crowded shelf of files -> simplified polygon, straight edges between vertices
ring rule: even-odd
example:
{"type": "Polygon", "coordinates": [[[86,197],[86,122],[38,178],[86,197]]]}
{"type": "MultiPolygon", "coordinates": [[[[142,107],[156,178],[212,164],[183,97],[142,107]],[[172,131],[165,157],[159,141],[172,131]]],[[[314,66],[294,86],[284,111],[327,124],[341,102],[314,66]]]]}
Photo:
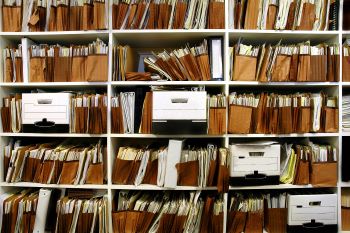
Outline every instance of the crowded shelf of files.
{"type": "MultiPolygon", "coordinates": [[[[154,185],[143,185],[137,186],[131,185],[113,184],[112,180],[114,163],[119,147],[126,145],[145,145],[158,141],[165,142],[169,139],[188,139],[192,144],[202,141],[229,148],[232,143],[260,141],[264,139],[273,141],[297,143],[308,138],[313,142],[330,144],[338,148],[338,181],[336,186],[324,188],[338,194],[338,206],[341,207],[341,197],[342,189],[350,188],[350,183],[342,181],[341,171],[342,165],[342,147],[347,143],[350,133],[342,130],[342,110],[339,106],[339,132],[326,133],[322,132],[314,133],[275,133],[271,134],[237,133],[224,133],[219,135],[199,134],[164,135],[139,133],[125,134],[112,132],[111,98],[121,91],[128,90],[132,88],[155,86],[184,87],[188,88],[202,86],[211,94],[217,94],[222,93],[229,97],[231,92],[248,93],[253,92],[257,94],[263,92],[287,93],[308,92],[317,93],[322,91],[331,96],[337,96],[340,107],[342,102],[342,96],[350,92],[350,82],[328,82],[269,82],[247,81],[232,81],[230,67],[231,67],[230,48],[235,45],[240,38],[244,44],[260,45],[264,43],[274,45],[282,40],[281,44],[295,44],[310,40],[313,46],[322,43],[342,45],[345,39],[350,38],[350,32],[342,29],[342,25],[340,22],[338,30],[332,31],[310,31],[235,29],[229,28],[229,18],[225,17],[225,28],[221,29],[156,29],[132,30],[114,29],[112,25],[112,1],[110,3],[107,29],[101,30],[76,31],[38,32],[0,32],[0,40],[1,54],[6,46],[22,44],[22,51],[28,51],[30,43],[63,44],[67,46],[71,44],[89,44],[98,38],[108,45],[108,77],[107,81],[87,82],[83,81],[75,82],[28,82],[28,72],[23,73],[24,83],[18,83],[0,82],[0,95],[1,99],[13,93],[22,93],[37,89],[42,89],[46,91],[73,91],[96,90],[107,95],[107,117],[106,132],[99,134],[71,133],[40,133],[36,132],[28,133],[19,132],[15,133],[5,132],[0,133],[1,138],[0,143],[1,148],[8,144],[11,138],[36,142],[51,140],[77,139],[96,142],[101,139],[106,143],[107,151],[106,161],[107,167],[107,180],[102,184],[79,184],[75,185],[61,184],[45,184],[25,182],[11,183],[5,182],[5,176],[1,171],[0,178],[1,193],[14,188],[20,189],[25,188],[89,189],[105,191],[108,197],[109,211],[111,211],[113,199],[118,190],[142,190],[149,191],[174,190],[154,185]],[[198,45],[205,39],[212,37],[223,37],[223,68],[224,80],[218,81],[115,81],[114,77],[113,56],[113,47],[119,44],[141,49],[148,48],[156,48],[157,52],[160,48],[183,48],[188,42],[192,45],[198,45]]],[[[229,187],[230,193],[237,191],[280,190],[306,190],[313,189],[313,185],[278,184],[280,185],[249,186],[229,187]]],[[[217,191],[216,187],[177,186],[175,190],[194,191],[198,190],[209,191],[217,191]]],[[[338,208],[338,227],[341,228],[341,208],[338,208]]],[[[4,77],[4,60],[1,58],[1,76],[4,77]]],[[[224,233],[226,226],[227,206],[224,210],[224,233]]],[[[224,193],[225,206],[229,203],[229,194],[224,193]]],[[[228,1],[225,1],[225,12],[227,17],[229,10],[228,1]]],[[[23,52],[23,67],[25,67],[27,56],[23,52]]],[[[340,6],[339,21],[342,22],[342,11],[340,6]]],[[[4,167],[3,156],[1,156],[0,167],[4,167]]],[[[342,62],[340,62],[339,73],[342,73],[342,62]]],[[[226,110],[226,120],[229,116],[226,110]]],[[[339,1],[341,7],[343,1],[339,1]]]]}

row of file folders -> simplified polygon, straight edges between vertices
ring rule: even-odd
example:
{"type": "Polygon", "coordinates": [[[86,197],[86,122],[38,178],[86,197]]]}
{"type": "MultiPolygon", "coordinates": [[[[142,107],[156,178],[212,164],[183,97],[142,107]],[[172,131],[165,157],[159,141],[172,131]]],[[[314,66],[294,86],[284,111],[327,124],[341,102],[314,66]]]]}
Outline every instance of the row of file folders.
{"type": "MultiPolygon", "coordinates": [[[[106,194],[88,190],[78,191],[69,190],[65,191],[41,189],[39,190],[23,190],[19,192],[6,192],[0,196],[0,205],[6,207],[0,214],[0,226],[3,232],[13,233],[20,232],[42,232],[47,231],[59,233],[68,232],[93,232],[104,233],[109,232],[109,217],[111,213],[112,219],[111,225],[114,233],[129,233],[152,232],[156,233],[177,232],[191,233],[196,232],[205,232],[222,233],[224,228],[224,212],[227,212],[227,221],[226,228],[228,233],[259,233],[265,231],[271,233],[298,232],[311,232],[306,230],[304,226],[313,227],[317,226],[324,232],[337,232],[337,195],[326,191],[304,191],[284,193],[280,192],[248,193],[240,193],[230,194],[227,207],[222,195],[211,192],[172,192],[120,191],[116,193],[112,202],[112,212],[108,211],[106,194]]],[[[348,222],[347,218],[343,219],[344,223],[348,222]]]]}
{"type": "MultiPolygon", "coordinates": [[[[114,0],[112,7],[112,29],[221,29],[225,28],[225,0],[204,0],[200,1],[192,0],[162,1],[156,0],[114,0]]],[[[228,0],[229,23],[227,27],[237,29],[286,30],[338,30],[339,0],[305,0],[273,1],[261,0],[256,2],[252,0],[228,0]]],[[[5,1],[2,9],[3,31],[17,32],[22,31],[57,31],[80,30],[99,30],[108,28],[109,6],[108,1],[72,1],[66,0],[58,3],[52,0],[40,1],[36,0],[16,1],[5,1]]]]}
{"type": "MultiPolygon", "coordinates": [[[[228,148],[221,147],[211,143],[205,144],[194,144],[172,139],[167,144],[160,143],[143,146],[134,146],[120,145],[115,153],[111,179],[113,184],[138,186],[146,184],[173,189],[179,186],[204,187],[217,187],[218,192],[228,192],[229,186],[277,185],[281,183],[287,184],[304,185],[311,184],[315,187],[335,187],[337,183],[338,156],[337,149],[330,145],[321,145],[310,142],[283,145],[273,142],[232,143],[228,148]]],[[[106,148],[105,143],[99,142],[91,145],[77,141],[68,141],[37,144],[32,144],[11,140],[2,150],[4,155],[3,160],[4,181],[9,183],[26,182],[49,184],[67,184],[72,185],[95,184],[107,184],[107,171],[106,148]]]]}
{"type": "MultiPolygon", "coordinates": [[[[22,43],[17,47],[9,47],[4,49],[4,82],[106,82],[108,79],[108,52],[108,45],[103,41],[99,39],[87,45],[74,45],[68,46],[41,44],[36,44],[29,39],[23,38],[22,43]]],[[[143,50],[135,49],[135,50],[128,46],[117,45],[113,47],[113,66],[112,80],[119,81],[138,81],[175,80],[182,81],[189,80],[196,81],[223,80],[223,37],[211,37],[191,47],[187,46],[183,49],[167,50],[160,52],[160,48],[155,48],[143,50]]]]}
{"type": "MultiPolygon", "coordinates": [[[[349,40],[345,41],[342,48],[339,44],[325,44],[313,45],[308,41],[294,45],[278,43],[274,45],[270,44],[252,45],[243,44],[244,39],[240,38],[238,42],[229,50],[230,62],[230,80],[236,81],[283,82],[338,82],[340,78],[340,61],[343,65],[343,81],[350,80],[348,69],[350,65],[349,40]],[[341,48],[343,51],[342,62],[340,57],[341,48]]],[[[160,80],[173,81],[224,81],[223,55],[224,47],[222,37],[210,37],[199,43],[179,49],[155,48],[150,49],[134,48],[127,45],[116,44],[112,50],[112,81],[156,81],[160,80]]],[[[105,42],[99,39],[87,45],[78,45],[64,46],[58,45],[36,44],[25,37],[22,43],[17,47],[9,47],[4,49],[4,82],[107,82],[109,70],[108,46],[105,42]]]]}
{"type": "Polygon", "coordinates": [[[270,30],[312,30],[316,31],[331,30],[338,30],[339,25],[338,24],[340,0],[288,0],[284,1],[270,0],[228,0],[228,8],[229,12],[234,12],[229,14],[228,25],[230,29],[247,29],[270,30]]]}
{"type": "MultiPolygon", "coordinates": [[[[234,92],[227,98],[221,94],[208,96],[206,91],[154,91],[150,92],[142,88],[137,88],[130,92],[122,92],[111,100],[111,132],[131,134],[137,133],[150,134],[209,134],[218,135],[227,133],[236,134],[247,134],[251,133],[268,134],[281,134],[319,132],[331,133],[338,132],[339,124],[339,114],[337,97],[329,96],[324,93],[300,93],[285,95],[270,93],[253,94],[253,93],[241,94],[234,92]],[[178,128],[179,125],[187,125],[187,128],[178,128]],[[178,103],[184,99],[188,101],[178,103]],[[226,125],[228,113],[228,124],[226,125]]],[[[107,113],[108,99],[106,94],[41,93],[25,93],[4,97],[1,112],[2,127],[4,132],[79,133],[102,134],[107,132],[107,113]],[[56,114],[52,114],[52,109],[56,109],[56,114]],[[44,100],[50,98],[50,103],[44,100]]]]}
{"type": "Polygon", "coordinates": [[[78,232],[95,233],[93,232],[104,233],[109,232],[108,217],[108,199],[106,194],[88,190],[66,190],[42,189],[38,190],[32,189],[24,189],[19,191],[6,192],[0,195],[0,205],[2,209],[0,216],[0,226],[1,232],[14,233],[24,232],[28,233],[37,232],[52,232],[57,233],[78,232]]]}
{"type": "MultiPolygon", "coordinates": [[[[22,1],[10,0],[4,2],[2,9],[2,29],[6,32],[35,31],[67,31],[90,30],[104,30],[109,28],[108,23],[109,12],[110,6],[107,0],[86,0],[82,1],[66,0],[59,2],[51,0],[40,1],[38,0],[26,0],[22,1]]],[[[185,1],[179,0],[174,1],[144,0],[114,0],[112,7],[112,29],[119,29],[217,29],[225,27],[225,5],[224,0],[204,0],[200,1],[192,0],[185,1]],[[222,17],[215,17],[217,13],[222,17]]]]}

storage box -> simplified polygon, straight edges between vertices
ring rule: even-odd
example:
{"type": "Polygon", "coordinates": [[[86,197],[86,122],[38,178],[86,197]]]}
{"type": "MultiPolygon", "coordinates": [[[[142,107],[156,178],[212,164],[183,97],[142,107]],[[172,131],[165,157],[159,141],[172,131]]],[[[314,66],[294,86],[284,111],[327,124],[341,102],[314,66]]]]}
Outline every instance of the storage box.
{"type": "Polygon", "coordinates": [[[337,194],[309,194],[305,195],[293,194],[288,194],[288,232],[328,232],[338,232],[337,219],[337,194]]]}
{"type": "Polygon", "coordinates": [[[207,134],[207,93],[204,91],[153,91],[152,118],[152,133],[159,134],[207,134]]]}
{"type": "Polygon", "coordinates": [[[64,133],[69,132],[70,116],[70,105],[71,93],[23,93],[22,96],[22,116],[23,132],[32,132],[55,133],[64,133]]]}
{"type": "Polygon", "coordinates": [[[273,142],[269,142],[265,143],[250,143],[232,144],[230,147],[231,158],[230,171],[230,185],[235,186],[267,185],[275,184],[279,184],[280,168],[280,152],[281,150],[280,145],[273,142]]]}

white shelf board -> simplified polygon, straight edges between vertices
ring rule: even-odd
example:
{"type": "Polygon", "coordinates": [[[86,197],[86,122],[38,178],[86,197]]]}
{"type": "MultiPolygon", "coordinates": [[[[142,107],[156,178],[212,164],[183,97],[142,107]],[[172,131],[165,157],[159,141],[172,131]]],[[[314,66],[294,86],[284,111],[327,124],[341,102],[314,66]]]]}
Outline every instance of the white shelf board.
{"type": "Polygon", "coordinates": [[[338,35],[339,33],[339,31],[335,31],[327,30],[329,31],[324,31],[298,30],[257,30],[234,29],[228,29],[228,32],[231,33],[250,34],[276,34],[281,35],[279,34],[290,35],[314,35],[338,35]]]}
{"type": "Polygon", "coordinates": [[[137,186],[131,185],[111,185],[112,190],[113,189],[120,190],[171,190],[175,191],[182,190],[217,190],[217,187],[209,187],[201,188],[203,187],[185,186],[178,186],[175,188],[174,189],[172,188],[159,187],[155,185],[141,185],[137,186]]]}
{"type": "Polygon", "coordinates": [[[346,188],[350,188],[350,182],[342,182],[341,181],[340,186],[346,188]]]}
{"type": "Polygon", "coordinates": [[[228,134],[228,137],[231,138],[282,138],[301,137],[338,137],[339,135],[339,133],[305,133],[303,134],[293,133],[291,134],[228,134]]]}
{"type": "Polygon", "coordinates": [[[55,184],[46,184],[34,183],[26,182],[10,183],[2,182],[1,181],[0,186],[5,187],[24,187],[29,188],[33,187],[42,188],[48,188],[67,189],[65,188],[74,189],[108,189],[108,186],[106,185],[73,185],[55,184]]]}
{"type": "Polygon", "coordinates": [[[34,32],[0,32],[0,36],[13,36],[11,35],[20,36],[33,36],[31,35],[39,36],[43,36],[54,35],[58,36],[63,35],[95,35],[108,34],[109,32],[109,30],[89,30],[87,31],[52,31],[34,32]]]}
{"type": "Polygon", "coordinates": [[[114,81],[110,83],[113,86],[136,86],[134,85],[141,86],[159,86],[163,85],[170,86],[188,86],[194,85],[217,86],[225,86],[225,81],[114,81]]]}
{"type": "Polygon", "coordinates": [[[338,86],[338,83],[336,82],[267,82],[249,81],[229,81],[229,85],[232,86],[284,86],[291,87],[289,86],[306,87],[311,87],[315,86],[317,87],[321,87],[326,86],[324,87],[333,86],[338,86]]]}
{"type": "Polygon", "coordinates": [[[53,137],[66,138],[64,137],[71,138],[100,138],[109,136],[106,134],[80,134],[62,133],[0,133],[0,136],[7,137],[53,137]]]}
{"type": "MultiPolygon", "coordinates": [[[[284,184],[280,184],[278,185],[272,185],[254,186],[230,186],[229,190],[259,190],[276,189],[294,189],[311,188],[316,188],[311,185],[300,185],[284,184]]],[[[334,188],[332,187],[324,187],[327,188],[334,188]]]]}
{"type": "MultiPolygon", "coordinates": [[[[350,131],[347,131],[343,129],[342,136],[350,136],[350,131]]],[[[348,128],[348,130],[349,130],[349,129],[348,128]]]]}
{"type": "Polygon", "coordinates": [[[79,87],[91,87],[108,86],[108,82],[33,82],[29,83],[0,83],[0,87],[45,87],[72,87],[70,86],[79,87]]]}
{"type": "Polygon", "coordinates": [[[210,135],[204,134],[206,135],[201,134],[195,135],[175,135],[177,134],[171,135],[164,135],[146,134],[110,134],[111,138],[225,138],[225,135],[210,135]]]}
{"type": "Polygon", "coordinates": [[[141,29],[139,30],[112,30],[112,33],[116,35],[117,36],[121,34],[198,34],[202,34],[205,36],[218,34],[222,34],[222,35],[227,31],[224,29],[176,29],[141,29]]]}

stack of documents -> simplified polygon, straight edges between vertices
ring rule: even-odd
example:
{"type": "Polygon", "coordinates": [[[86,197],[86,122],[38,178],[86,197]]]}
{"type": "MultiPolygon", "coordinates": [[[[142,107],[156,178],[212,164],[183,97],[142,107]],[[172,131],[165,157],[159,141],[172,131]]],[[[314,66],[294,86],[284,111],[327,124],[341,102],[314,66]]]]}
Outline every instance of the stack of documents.
{"type": "Polygon", "coordinates": [[[209,144],[205,147],[198,147],[188,146],[187,149],[182,149],[182,141],[170,140],[168,147],[151,148],[150,146],[142,148],[124,147],[120,147],[114,163],[113,171],[112,182],[118,184],[128,184],[132,185],[149,184],[156,185],[162,187],[176,188],[176,186],[196,186],[200,187],[217,186],[220,192],[227,190],[228,186],[228,178],[229,154],[227,149],[223,148],[219,148],[215,145],[209,144]]]}
{"type": "Polygon", "coordinates": [[[345,231],[349,231],[350,229],[350,193],[349,189],[342,189],[341,196],[341,210],[342,226],[342,230],[345,231]]]}
{"type": "Polygon", "coordinates": [[[1,108],[1,116],[3,132],[11,132],[16,133],[21,132],[22,128],[22,96],[19,94],[14,95],[8,96],[3,98],[3,104],[1,108]]]}
{"type": "Polygon", "coordinates": [[[314,144],[310,142],[309,145],[286,145],[285,148],[284,157],[282,156],[281,174],[280,181],[287,184],[305,185],[310,184],[317,187],[331,187],[336,186],[338,177],[337,165],[338,157],[336,148],[330,145],[322,145],[314,144]]]}
{"type": "Polygon", "coordinates": [[[22,28],[22,1],[20,0],[4,0],[2,4],[2,31],[5,32],[20,32],[22,28]]]}
{"type": "Polygon", "coordinates": [[[50,9],[47,13],[48,22],[47,29],[49,31],[68,31],[69,29],[69,18],[70,14],[69,7],[69,0],[47,0],[48,4],[48,8],[50,9]]]}
{"type": "Polygon", "coordinates": [[[264,220],[265,218],[264,224],[265,222],[264,227],[267,231],[268,232],[274,233],[285,232],[287,231],[286,226],[287,228],[287,193],[270,193],[265,196],[266,203],[268,204],[264,207],[267,207],[264,212],[264,220]]]}
{"type": "Polygon", "coordinates": [[[29,82],[82,82],[86,81],[91,82],[100,82],[107,81],[108,77],[108,45],[98,38],[88,45],[72,45],[68,47],[57,45],[48,45],[44,44],[36,45],[34,44],[29,47],[29,82]]]}
{"type": "Polygon", "coordinates": [[[9,31],[53,31],[99,30],[108,29],[108,1],[100,0],[58,0],[60,1],[52,0],[24,0],[22,8],[20,2],[16,4],[16,10],[8,10],[6,19],[3,14],[3,19],[7,20],[2,22],[4,26],[7,23],[9,19],[13,19],[13,21],[6,30],[9,31]]]}
{"type": "Polygon", "coordinates": [[[183,232],[187,233],[198,232],[204,232],[223,233],[223,218],[224,204],[222,195],[217,196],[203,195],[199,192],[181,192],[177,193],[163,192],[158,192],[154,194],[149,192],[144,192],[120,191],[116,196],[114,201],[116,204],[112,212],[112,220],[114,232],[124,233],[165,232],[183,232]]]}
{"type": "Polygon", "coordinates": [[[209,108],[208,119],[209,124],[208,125],[208,134],[214,134],[216,135],[221,134],[225,134],[226,132],[226,114],[227,100],[226,96],[222,94],[208,96],[208,104],[209,108]]]}
{"type": "Polygon", "coordinates": [[[323,93],[314,94],[306,93],[300,93],[288,95],[284,95],[263,93],[259,95],[249,94],[238,94],[234,92],[229,95],[229,116],[228,133],[244,134],[253,133],[276,134],[303,133],[314,132],[338,132],[338,105],[337,97],[330,97],[323,93]]]}
{"type": "Polygon", "coordinates": [[[3,65],[4,71],[4,75],[3,82],[23,82],[23,72],[22,51],[22,45],[20,44],[19,43],[18,48],[12,47],[14,48],[7,48],[3,50],[4,54],[4,67],[3,65]]]}
{"type": "Polygon", "coordinates": [[[107,196],[103,196],[97,194],[92,197],[87,198],[83,196],[76,195],[73,197],[66,196],[57,201],[56,209],[57,215],[55,233],[80,232],[92,232],[105,233],[109,232],[108,217],[108,200],[107,196]]]}
{"type": "Polygon", "coordinates": [[[149,88],[141,87],[136,87],[134,88],[128,88],[125,92],[121,92],[114,97],[111,98],[111,112],[112,116],[111,123],[111,129],[113,133],[151,133],[152,115],[152,94],[149,90],[149,88]]]}
{"type": "Polygon", "coordinates": [[[39,191],[27,190],[23,190],[19,192],[7,192],[0,195],[0,204],[1,208],[0,215],[0,226],[1,232],[43,232],[46,230],[55,230],[50,228],[50,226],[46,226],[47,213],[49,206],[51,194],[52,190],[40,189],[39,191]]]}
{"type": "Polygon", "coordinates": [[[70,133],[81,133],[100,134],[107,133],[107,93],[103,94],[78,94],[71,99],[71,114],[70,133]]]}
{"type": "Polygon", "coordinates": [[[344,95],[342,99],[342,122],[343,130],[347,131],[350,130],[350,95],[344,95]]]}
{"type": "Polygon", "coordinates": [[[224,29],[225,9],[224,0],[174,0],[170,1],[166,0],[156,0],[152,1],[148,0],[113,0],[112,17],[112,25],[113,29],[203,29],[207,28],[212,29],[216,28],[219,29],[224,29]]]}
{"type": "MultiPolygon", "coordinates": [[[[313,30],[317,31],[330,30],[336,30],[331,27],[332,21],[328,21],[333,18],[330,11],[335,1],[327,0],[287,0],[283,1],[271,0],[229,0],[229,11],[234,13],[229,14],[229,27],[236,29],[249,29],[272,30],[313,30]]],[[[339,15],[337,11],[336,16],[339,15]]]]}
{"type": "MultiPolygon", "coordinates": [[[[152,80],[151,73],[147,72],[144,72],[144,70],[138,70],[136,69],[137,65],[136,56],[137,55],[134,50],[130,46],[126,45],[125,46],[121,45],[117,45],[113,47],[113,51],[114,65],[115,69],[113,75],[113,81],[150,81],[152,80]]],[[[141,61],[143,64],[142,55],[138,53],[139,57],[139,67],[141,61]]]]}
{"type": "MultiPolygon", "coordinates": [[[[168,50],[170,51],[165,50],[160,53],[154,53],[154,56],[148,56],[144,59],[146,71],[160,75],[164,79],[172,81],[198,81],[219,80],[223,80],[223,42],[222,38],[211,38],[203,41],[200,45],[192,47],[187,46],[182,49],[168,50]]],[[[125,70],[127,72],[133,70],[125,70]]]]}
{"type": "Polygon", "coordinates": [[[21,142],[10,141],[8,145],[3,148],[4,156],[4,163],[5,181],[10,183],[17,182],[33,182],[47,184],[72,184],[76,185],[81,184],[103,184],[106,179],[106,146],[100,142],[86,146],[80,144],[65,142],[58,144],[53,143],[26,145],[21,145],[21,142]]]}
{"type": "Polygon", "coordinates": [[[350,82],[350,40],[348,39],[344,42],[343,47],[343,53],[342,62],[343,60],[342,67],[342,81],[346,82],[350,82]]]}
{"type": "Polygon", "coordinates": [[[340,51],[340,46],[337,44],[320,44],[315,46],[311,46],[310,41],[305,42],[295,45],[281,45],[281,41],[274,45],[268,45],[264,44],[259,46],[246,45],[241,42],[241,38],[236,45],[230,48],[231,72],[231,79],[235,81],[249,81],[272,82],[285,82],[289,81],[300,82],[330,82],[339,81],[340,51]]]}
{"type": "Polygon", "coordinates": [[[252,194],[244,196],[239,193],[234,195],[233,195],[229,201],[228,214],[228,219],[227,226],[228,232],[263,232],[264,214],[264,199],[262,195],[252,195],[252,194]]]}
{"type": "Polygon", "coordinates": [[[114,126],[112,132],[119,133],[131,134],[135,133],[134,114],[135,116],[135,92],[121,92],[118,96],[112,97],[111,101],[111,105],[112,111],[112,121],[113,121],[112,125],[114,126]]]}

